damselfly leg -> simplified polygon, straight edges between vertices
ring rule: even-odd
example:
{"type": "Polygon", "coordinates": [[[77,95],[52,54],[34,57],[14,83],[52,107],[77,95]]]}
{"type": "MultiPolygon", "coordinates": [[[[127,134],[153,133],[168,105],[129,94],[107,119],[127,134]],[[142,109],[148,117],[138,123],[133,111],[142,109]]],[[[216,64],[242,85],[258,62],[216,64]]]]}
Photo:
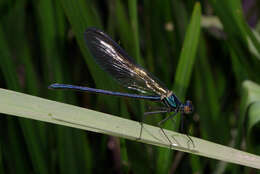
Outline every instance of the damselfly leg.
{"type": "MultiPolygon", "coordinates": [[[[162,123],[163,124],[168,120],[173,118],[178,112],[174,112],[172,115],[168,116],[159,122],[158,125],[163,133],[164,135],[167,139],[170,144],[170,149],[172,147],[172,143],[168,136],[166,134],[162,127],[162,123]]],[[[173,138],[175,139],[174,136],[173,138]]],[[[175,141],[177,142],[176,139],[175,141]]]]}
{"type": "MultiPolygon", "coordinates": [[[[153,111],[145,112],[142,120],[140,123],[141,124],[141,128],[139,138],[136,140],[140,140],[142,135],[143,128],[143,124],[147,116],[150,116],[155,114],[164,113],[168,113],[171,111],[167,108],[162,108],[161,110],[153,111]]],[[[166,138],[170,145],[170,149],[172,145],[172,142],[168,136],[166,134],[162,127],[162,123],[163,124],[168,120],[173,118],[177,113],[178,112],[174,112],[172,115],[168,116],[162,120],[158,123],[158,127],[159,127],[163,134],[166,138]]]]}
{"type": "Polygon", "coordinates": [[[181,128],[180,132],[184,133],[187,137],[188,138],[187,145],[188,146],[189,146],[189,142],[191,142],[193,146],[194,149],[195,147],[195,146],[194,142],[188,134],[188,132],[187,134],[184,128],[184,123],[183,116],[184,116],[182,113],[181,118],[181,128]]]}
{"type": "Polygon", "coordinates": [[[145,112],[143,116],[142,117],[141,121],[140,122],[141,127],[139,137],[136,139],[137,141],[141,139],[142,134],[143,130],[143,124],[147,117],[148,116],[149,116],[162,113],[168,113],[169,111],[169,109],[167,108],[159,108],[158,110],[154,111],[145,112]]]}

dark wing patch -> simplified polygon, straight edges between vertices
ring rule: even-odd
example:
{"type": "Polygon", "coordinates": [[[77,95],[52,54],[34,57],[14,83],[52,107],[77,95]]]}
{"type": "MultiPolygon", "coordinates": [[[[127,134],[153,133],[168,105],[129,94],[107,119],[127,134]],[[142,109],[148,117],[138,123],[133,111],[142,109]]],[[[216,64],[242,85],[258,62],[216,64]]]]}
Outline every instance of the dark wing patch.
{"type": "Polygon", "coordinates": [[[85,35],[86,44],[92,55],[100,66],[103,69],[111,75],[115,79],[121,84],[125,87],[131,89],[136,90],[143,93],[154,93],[163,97],[165,97],[169,94],[169,90],[166,88],[148,72],[138,65],[135,62],[122,48],[107,35],[103,32],[94,28],[90,28],[86,30],[85,35]]]}

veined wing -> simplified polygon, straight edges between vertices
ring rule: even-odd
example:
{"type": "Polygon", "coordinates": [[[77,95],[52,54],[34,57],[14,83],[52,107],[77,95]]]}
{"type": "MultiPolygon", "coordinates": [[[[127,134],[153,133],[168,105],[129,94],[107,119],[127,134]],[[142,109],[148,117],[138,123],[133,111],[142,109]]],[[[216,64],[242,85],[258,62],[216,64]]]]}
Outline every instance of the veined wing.
{"type": "Polygon", "coordinates": [[[143,93],[155,93],[163,98],[169,96],[170,91],[166,88],[155,78],[149,73],[141,67],[135,63],[133,59],[115,42],[107,35],[103,32],[97,29],[93,28],[86,29],[85,36],[86,44],[92,55],[100,66],[102,68],[107,72],[112,75],[112,77],[125,87],[131,89],[136,90],[143,93]]]}

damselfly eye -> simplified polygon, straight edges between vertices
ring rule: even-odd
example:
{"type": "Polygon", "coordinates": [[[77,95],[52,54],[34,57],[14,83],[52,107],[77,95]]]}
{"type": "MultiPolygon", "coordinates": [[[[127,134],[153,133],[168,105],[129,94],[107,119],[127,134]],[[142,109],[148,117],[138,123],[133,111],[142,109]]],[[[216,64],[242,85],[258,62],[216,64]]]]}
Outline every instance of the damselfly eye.
{"type": "Polygon", "coordinates": [[[193,112],[193,109],[192,102],[188,100],[188,102],[187,100],[184,106],[184,112],[185,114],[189,114],[193,112]]]}

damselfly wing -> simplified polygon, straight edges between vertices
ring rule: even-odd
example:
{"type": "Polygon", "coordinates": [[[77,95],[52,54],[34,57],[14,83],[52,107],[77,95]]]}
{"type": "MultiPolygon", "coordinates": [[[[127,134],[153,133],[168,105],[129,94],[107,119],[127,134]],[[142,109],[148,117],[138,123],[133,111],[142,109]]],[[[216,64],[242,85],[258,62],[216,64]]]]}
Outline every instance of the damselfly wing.
{"type": "Polygon", "coordinates": [[[107,35],[103,32],[94,28],[89,28],[85,33],[85,37],[86,43],[91,53],[98,64],[115,79],[122,85],[127,88],[131,89],[136,90],[142,93],[155,93],[163,98],[169,96],[171,92],[166,88],[155,78],[151,74],[145,70],[140,66],[136,64],[134,60],[115,42],[107,35]]]}

